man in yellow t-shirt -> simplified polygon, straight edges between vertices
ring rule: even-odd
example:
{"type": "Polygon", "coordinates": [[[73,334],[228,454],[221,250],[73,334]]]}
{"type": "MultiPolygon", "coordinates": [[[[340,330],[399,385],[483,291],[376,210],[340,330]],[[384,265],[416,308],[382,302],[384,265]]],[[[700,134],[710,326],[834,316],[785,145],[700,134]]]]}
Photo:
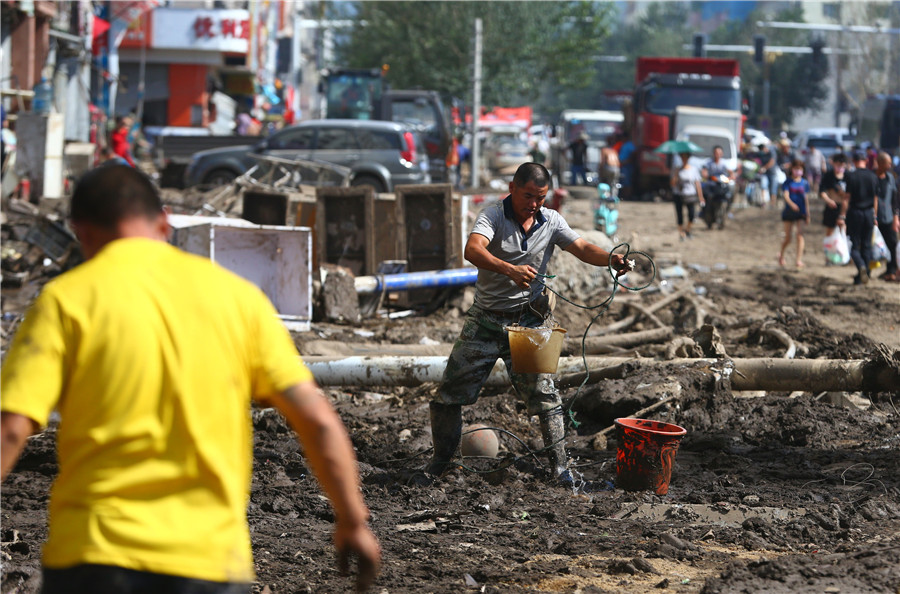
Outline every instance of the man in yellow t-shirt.
{"type": "Polygon", "coordinates": [[[365,589],[374,581],[380,562],[379,544],[367,525],[368,512],[361,495],[355,456],[344,426],[301,360],[271,304],[255,286],[205,259],[182,252],[164,242],[170,230],[157,191],[148,178],[130,167],[115,165],[92,170],[79,181],[71,200],[71,221],[88,261],[47,284],[19,329],[1,372],[0,433],[3,479],[15,465],[28,436],[47,424],[51,410],[58,409],[61,419],[58,432],[59,473],[51,493],[49,537],[43,552],[44,592],[249,592],[254,573],[246,514],[252,472],[251,398],[278,408],[296,431],[312,468],[336,510],[334,541],[343,570],[351,554],[359,558],[358,586],[365,589]]]}

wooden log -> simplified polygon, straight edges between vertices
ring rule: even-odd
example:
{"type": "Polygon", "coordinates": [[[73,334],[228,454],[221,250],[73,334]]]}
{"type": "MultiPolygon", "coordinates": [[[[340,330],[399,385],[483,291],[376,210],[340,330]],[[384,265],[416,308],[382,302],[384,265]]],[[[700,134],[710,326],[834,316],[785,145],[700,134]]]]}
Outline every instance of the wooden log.
{"type": "Polygon", "coordinates": [[[661,327],[661,328],[609,336],[595,337],[589,337],[585,339],[585,343],[584,350],[586,354],[597,354],[610,347],[631,347],[653,342],[666,340],[672,336],[674,330],[670,327],[661,327]]]}
{"type": "MultiPolygon", "coordinates": [[[[730,359],[691,358],[662,361],[646,359],[636,359],[624,361],[608,358],[609,366],[602,369],[590,369],[588,383],[593,383],[602,379],[623,379],[629,370],[670,366],[690,366],[695,369],[721,377],[729,376],[733,391],[758,390],[791,392],[797,390],[812,392],[823,391],[895,391],[900,385],[900,370],[889,365],[867,360],[780,359],[770,358],[730,359]]],[[[559,388],[578,386],[584,381],[584,372],[559,377],[556,383],[559,388]]]]}
{"type": "MultiPolygon", "coordinates": [[[[679,290],[645,307],[648,312],[654,312],[676,301],[681,298],[693,289],[687,287],[679,290]]],[[[639,319],[639,315],[635,314],[601,328],[599,328],[598,334],[603,335],[618,331],[631,325],[639,319]]],[[[626,304],[630,306],[634,304],[630,302],[626,304]]]]}
{"type": "Polygon", "coordinates": [[[703,326],[706,316],[706,311],[695,297],[696,297],[693,293],[689,293],[683,298],[690,304],[694,311],[694,330],[698,330],[703,326]]]}
{"type": "Polygon", "coordinates": [[[697,350],[696,354],[704,354],[702,352],[699,348],[693,349],[698,346],[693,339],[689,337],[677,337],[666,343],[666,349],[665,358],[671,360],[676,358],[680,349],[684,355],[691,355],[696,353],[689,352],[692,350],[697,350]]]}
{"type": "Polygon", "coordinates": [[[627,306],[634,309],[640,313],[645,317],[650,320],[655,324],[657,328],[664,328],[668,326],[660,320],[648,307],[646,307],[639,303],[634,302],[632,303],[628,303],[627,306]]]}
{"type": "Polygon", "coordinates": [[[793,359],[799,350],[801,353],[808,352],[807,347],[798,347],[792,338],[785,332],[777,328],[772,327],[771,325],[766,324],[761,328],[760,333],[774,338],[787,348],[783,356],[786,359],[793,359]]]}

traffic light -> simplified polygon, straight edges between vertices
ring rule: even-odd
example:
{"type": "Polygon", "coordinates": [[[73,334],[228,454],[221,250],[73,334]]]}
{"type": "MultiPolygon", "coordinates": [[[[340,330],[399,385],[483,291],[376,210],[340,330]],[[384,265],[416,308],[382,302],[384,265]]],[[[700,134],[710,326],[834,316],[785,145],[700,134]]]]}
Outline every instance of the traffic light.
{"type": "Polygon", "coordinates": [[[765,43],[766,39],[764,35],[758,35],[760,34],[754,36],[754,63],[759,64],[763,64],[765,61],[765,43]]]}
{"type": "Polygon", "coordinates": [[[706,34],[698,33],[694,34],[693,41],[693,57],[704,58],[706,57],[706,50],[705,46],[706,38],[706,34]]]}

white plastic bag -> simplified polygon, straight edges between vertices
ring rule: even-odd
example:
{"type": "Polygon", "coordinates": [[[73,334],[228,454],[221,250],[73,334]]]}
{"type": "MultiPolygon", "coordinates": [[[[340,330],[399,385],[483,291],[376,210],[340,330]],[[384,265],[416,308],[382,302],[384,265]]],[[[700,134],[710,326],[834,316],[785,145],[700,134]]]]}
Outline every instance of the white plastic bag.
{"type": "Polygon", "coordinates": [[[785,171],[780,167],[776,167],[776,177],[775,175],[776,191],[772,193],[777,193],[780,197],[781,193],[781,188],[787,178],[785,171]]]}
{"type": "Polygon", "coordinates": [[[845,230],[840,227],[835,227],[832,233],[824,238],[823,245],[827,264],[844,266],[850,261],[850,248],[848,239],[845,230]]]}
{"type": "Polygon", "coordinates": [[[885,241],[877,225],[873,228],[871,262],[878,262],[890,260],[890,254],[885,241]]]}

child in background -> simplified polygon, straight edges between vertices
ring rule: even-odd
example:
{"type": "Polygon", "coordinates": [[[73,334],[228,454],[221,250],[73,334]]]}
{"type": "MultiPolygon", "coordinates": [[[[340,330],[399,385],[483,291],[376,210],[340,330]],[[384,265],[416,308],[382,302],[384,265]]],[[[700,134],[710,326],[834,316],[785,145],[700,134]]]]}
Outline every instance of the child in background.
{"type": "Polygon", "coordinates": [[[810,219],[808,201],[808,195],[810,191],[810,186],[804,175],[804,165],[802,160],[794,159],[791,163],[790,173],[791,177],[784,182],[781,189],[786,204],[781,216],[784,226],[784,236],[779,257],[779,266],[785,266],[785,252],[792,239],[794,229],[796,229],[797,243],[796,268],[803,268],[802,256],[805,243],[803,233],[805,225],[810,219]]]}

